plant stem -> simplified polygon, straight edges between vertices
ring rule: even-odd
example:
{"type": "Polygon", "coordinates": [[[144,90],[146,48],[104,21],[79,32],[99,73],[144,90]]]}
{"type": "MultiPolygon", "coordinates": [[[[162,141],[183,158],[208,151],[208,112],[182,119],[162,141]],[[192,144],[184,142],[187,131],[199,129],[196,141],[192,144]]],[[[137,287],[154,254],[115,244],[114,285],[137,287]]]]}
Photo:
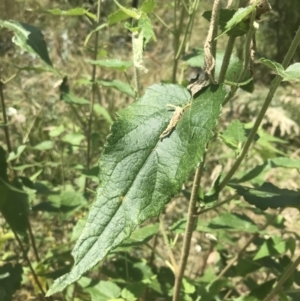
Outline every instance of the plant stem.
{"type": "Polygon", "coordinates": [[[27,226],[29,231],[29,235],[32,247],[36,258],[37,262],[40,262],[40,259],[36,245],[35,239],[32,229],[31,224],[29,218],[27,218],[27,226]]]}
{"type": "Polygon", "coordinates": [[[265,301],[272,301],[276,294],[278,293],[282,286],[286,281],[289,278],[299,265],[300,263],[300,256],[298,256],[296,260],[292,263],[284,273],[277,283],[276,285],[269,294],[264,300],[265,301]]]}
{"type": "Polygon", "coordinates": [[[165,23],[163,19],[158,16],[158,15],[153,12],[152,13],[159,21],[168,31],[174,34],[173,30],[165,23]]]}
{"type": "Polygon", "coordinates": [[[232,36],[230,36],[228,40],[222,64],[218,81],[219,83],[223,83],[225,79],[225,77],[230,61],[236,37],[232,36]]]}
{"type": "Polygon", "coordinates": [[[10,137],[8,127],[8,122],[6,113],[6,109],[5,105],[3,89],[4,85],[3,81],[1,79],[1,74],[0,77],[0,97],[1,101],[2,113],[4,124],[4,130],[6,142],[7,147],[9,154],[12,150],[12,147],[10,141],[10,137]]]}
{"type": "Polygon", "coordinates": [[[180,44],[178,48],[176,53],[175,58],[177,60],[179,59],[183,49],[183,47],[185,44],[188,36],[191,30],[191,26],[193,23],[194,16],[197,9],[198,8],[199,0],[195,0],[192,7],[191,12],[189,15],[188,21],[185,30],[184,35],[180,44]]]}
{"type": "MultiPolygon", "coordinates": [[[[140,85],[139,78],[139,74],[137,66],[136,67],[134,63],[134,75],[135,91],[135,99],[139,98],[140,85]]],[[[132,33],[132,39],[134,39],[134,33],[132,33]]],[[[134,43],[133,40],[132,42],[134,43]]]]}
{"type": "Polygon", "coordinates": [[[190,199],[188,211],[187,222],[184,238],[180,261],[179,267],[176,275],[175,276],[175,281],[173,297],[172,301],[177,301],[179,300],[181,285],[189,254],[191,241],[192,236],[196,219],[197,219],[196,210],[196,206],[198,197],[198,193],[204,165],[205,159],[205,154],[201,163],[197,169],[194,177],[193,186],[190,199]]]}
{"type": "MultiPolygon", "coordinates": [[[[93,117],[94,103],[95,105],[97,91],[98,87],[97,83],[95,82],[96,78],[96,71],[97,67],[95,63],[93,66],[92,75],[92,97],[90,107],[88,123],[87,136],[87,170],[91,169],[90,168],[91,160],[91,142],[93,117]]],[[[94,53],[94,60],[98,59],[97,58],[98,47],[99,35],[99,31],[97,30],[95,34],[94,53]]],[[[99,26],[100,18],[101,0],[98,0],[97,9],[97,19],[95,27],[99,26]]],[[[85,185],[85,191],[88,185],[88,178],[86,178],[85,185]]]]}
{"type": "MultiPolygon", "coordinates": [[[[184,15],[185,17],[186,10],[182,6],[180,20],[178,26],[177,25],[177,21],[176,12],[174,12],[174,58],[172,76],[172,82],[175,83],[176,83],[176,79],[178,64],[178,50],[180,46],[179,44],[181,35],[181,30],[183,27],[184,15]]],[[[175,11],[175,6],[174,9],[175,11]]]]}
{"type": "MultiPolygon", "coordinates": [[[[246,75],[247,74],[251,56],[251,44],[253,36],[255,32],[254,24],[256,13],[255,9],[251,14],[250,23],[250,27],[246,37],[245,50],[244,60],[243,67],[240,73],[236,82],[238,83],[244,79],[246,75]]],[[[228,103],[228,102],[235,94],[239,87],[238,88],[238,85],[232,87],[230,92],[223,102],[223,106],[228,103]]]]}
{"type": "MultiPolygon", "coordinates": [[[[282,80],[282,77],[279,75],[277,75],[272,82],[269,92],[267,96],[259,114],[252,129],[244,146],[239,156],[225,177],[220,184],[219,191],[221,191],[225,187],[240,165],[247,153],[253,141],[257,131],[272,100],[274,95],[282,80]]],[[[299,27],[282,64],[285,70],[290,62],[300,42],[300,27],[299,27]]]]}
{"type": "Polygon", "coordinates": [[[188,10],[184,2],[182,2],[184,7],[183,8],[181,16],[180,23],[178,27],[180,29],[179,31],[176,27],[175,29],[174,46],[174,60],[172,78],[172,82],[175,83],[176,81],[176,77],[177,73],[178,63],[183,51],[184,47],[184,45],[186,45],[188,39],[189,39],[194,22],[195,15],[198,8],[199,2],[201,0],[195,0],[192,4],[190,9],[188,10]],[[180,31],[183,26],[183,20],[185,13],[186,12],[187,12],[189,16],[188,15],[187,25],[185,26],[185,30],[180,43],[179,42],[181,33],[180,31]]]}

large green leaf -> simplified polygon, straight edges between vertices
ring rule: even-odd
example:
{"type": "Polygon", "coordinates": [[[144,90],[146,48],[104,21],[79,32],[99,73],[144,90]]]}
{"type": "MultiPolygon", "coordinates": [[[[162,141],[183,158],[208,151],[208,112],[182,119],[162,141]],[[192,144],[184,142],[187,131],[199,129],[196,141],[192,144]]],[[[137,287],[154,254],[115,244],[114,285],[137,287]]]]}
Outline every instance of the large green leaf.
{"type": "Polygon", "coordinates": [[[201,94],[191,102],[191,96],[187,90],[181,86],[169,84],[157,84],[148,88],[144,96],[127,108],[119,113],[119,117],[112,127],[112,132],[108,139],[100,161],[100,185],[94,205],[91,209],[84,229],[73,251],[75,264],[71,272],[57,279],[47,294],[50,295],[65,288],[69,284],[79,279],[82,274],[94,266],[107,255],[109,251],[121,244],[124,239],[128,238],[137,225],[149,218],[159,215],[173,196],[179,192],[184,182],[202,159],[207,143],[213,135],[212,129],[215,127],[221,111],[221,105],[227,93],[223,86],[211,85],[201,94]],[[175,129],[164,138],[160,137],[167,127],[174,113],[168,108],[168,104],[181,107],[191,104],[184,112],[175,129]]]}

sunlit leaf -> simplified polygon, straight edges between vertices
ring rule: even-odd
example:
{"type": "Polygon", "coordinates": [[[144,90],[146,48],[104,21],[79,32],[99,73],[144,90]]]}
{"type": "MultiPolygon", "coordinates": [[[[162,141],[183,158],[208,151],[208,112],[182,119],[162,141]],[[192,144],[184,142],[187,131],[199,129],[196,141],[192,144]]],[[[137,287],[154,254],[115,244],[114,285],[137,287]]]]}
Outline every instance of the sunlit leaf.
{"type": "Polygon", "coordinates": [[[54,145],[53,141],[44,141],[34,146],[33,149],[42,151],[47,150],[48,150],[52,149],[54,145]]]}
{"type": "Polygon", "coordinates": [[[129,9],[125,7],[120,4],[115,0],[113,1],[116,3],[120,10],[121,10],[130,17],[137,20],[142,16],[142,12],[141,12],[134,8],[131,8],[129,9]]]}
{"type": "Polygon", "coordinates": [[[300,80],[300,63],[296,63],[291,65],[284,71],[284,76],[283,81],[293,81],[300,80]]]}
{"type": "Polygon", "coordinates": [[[235,150],[240,150],[242,146],[242,145],[246,140],[247,139],[246,132],[242,123],[238,120],[233,120],[226,129],[220,136],[221,138],[227,146],[235,150]]]}

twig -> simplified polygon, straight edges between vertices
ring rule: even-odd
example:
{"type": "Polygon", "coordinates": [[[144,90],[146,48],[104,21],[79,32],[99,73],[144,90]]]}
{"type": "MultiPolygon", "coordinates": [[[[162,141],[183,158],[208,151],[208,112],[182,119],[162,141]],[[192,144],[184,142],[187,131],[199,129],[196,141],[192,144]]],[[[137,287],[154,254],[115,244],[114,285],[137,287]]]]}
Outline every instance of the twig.
{"type": "Polygon", "coordinates": [[[194,177],[193,186],[189,203],[187,221],[184,238],[180,261],[178,272],[175,276],[175,281],[173,297],[172,301],[177,301],[179,300],[181,285],[188,258],[190,249],[191,240],[194,228],[195,222],[197,218],[196,213],[196,206],[198,197],[198,193],[204,165],[205,159],[205,154],[203,160],[197,169],[194,177]]]}
{"type": "MultiPolygon", "coordinates": [[[[41,284],[35,271],[32,266],[30,261],[24,248],[23,244],[18,235],[16,231],[12,229],[13,232],[21,250],[23,255],[24,260],[26,261],[33,276],[34,280],[38,287],[41,293],[41,300],[45,301],[47,298],[45,296],[45,292],[41,284]]],[[[52,298],[49,299],[50,300],[52,300],[52,298]]]]}
{"type": "Polygon", "coordinates": [[[156,13],[152,12],[152,13],[159,21],[167,30],[173,34],[174,34],[174,31],[165,23],[163,19],[159,17],[156,13]]]}
{"type": "Polygon", "coordinates": [[[219,83],[223,83],[225,79],[225,77],[230,61],[236,37],[232,36],[230,36],[228,40],[222,64],[218,81],[219,83]]]}
{"type": "MultiPolygon", "coordinates": [[[[178,65],[178,50],[180,46],[179,43],[180,42],[181,30],[183,27],[183,22],[186,11],[184,8],[182,8],[181,13],[180,20],[178,26],[177,25],[177,19],[175,9],[177,6],[175,5],[174,8],[174,58],[172,76],[172,82],[174,83],[176,82],[176,78],[178,65]]],[[[175,1],[176,4],[176,0],[175,1]]]]}
{"type": "Polygon", "coordinates": [[[278,281],[276,285],[269,294],[264,300],[265,301],[272,301],[275,296],[279,291],[283,285],[288,279],[296,269],[300,263],[300,255],[288,268],[281,277],[279,281],[278,281]]]}
{"type": "Polygon", "coordinates": [[[27,226],[29,231],[29,235],[30,239],[33,249],[37,262],[40,262],[40,259],[36,245],[35,239],[32,229],[31,224],[29,218],[27,218],[27,226]]]}
{"type": "MultiPolygon", "coordinates": [[[[91,142],[92,144],[91,138],[92,132],[93,114],[94,106],[96,99],[96,91],[98,88],[98,86],[96,82],[96,71],[97,67],[95,63],[93,66],[92,75],[92,97],[90,106],[88,123],[87,136],[87,170],[91,169],[90,168],[91,160],[91,142]]],[[[98,59],[97,58],[98,49],[99,35],[99,31],[96,31],[95,35],[94,52],[94,60],[98,59]]],[[[101,4],[101,0],[98,0],[97,9],[97,18],[96,27],[99,25],[100,19],[101,4]]],[[[85,185],[85,191],[88,185],[88,178],[86,178],[85,185]]]]}

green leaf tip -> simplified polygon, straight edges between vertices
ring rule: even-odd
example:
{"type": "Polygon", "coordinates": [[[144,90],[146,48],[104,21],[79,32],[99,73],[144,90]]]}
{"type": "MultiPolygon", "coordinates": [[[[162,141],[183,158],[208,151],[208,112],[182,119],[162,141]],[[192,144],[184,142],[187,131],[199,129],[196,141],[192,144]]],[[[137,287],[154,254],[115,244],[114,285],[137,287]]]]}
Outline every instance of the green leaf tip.
{"type": "Polygon", "coordinates": [[[184,182],[202,159],[207,143],[212,136],[220,114],[222,105],[227,93],[222,85],[211,85],[204,89],[200,95],[193,100],[188,90],[178,85],[170,84],[155,84],[147,89],[144,96],[136,101],[126,109],[121,111],[118,118],[113,125],[99,163],[99,176],[100,184],[94,204],[91,208],[84,228],[72,252],[75,260],[74,266],[71,272],[57,279],[47,294],[48,296],[62,290],[68,285],[80,278],[82,274],[89,270],[106,257],[109,252],[128,238],[136,227],[147,219],[159,215],[171,198],[179,192],[184,182]],[[174,109],[168,105],[177,107],[186,108],[170,133],[162,139],[160,137],[171,121],[174,115],[174,109]]]}

